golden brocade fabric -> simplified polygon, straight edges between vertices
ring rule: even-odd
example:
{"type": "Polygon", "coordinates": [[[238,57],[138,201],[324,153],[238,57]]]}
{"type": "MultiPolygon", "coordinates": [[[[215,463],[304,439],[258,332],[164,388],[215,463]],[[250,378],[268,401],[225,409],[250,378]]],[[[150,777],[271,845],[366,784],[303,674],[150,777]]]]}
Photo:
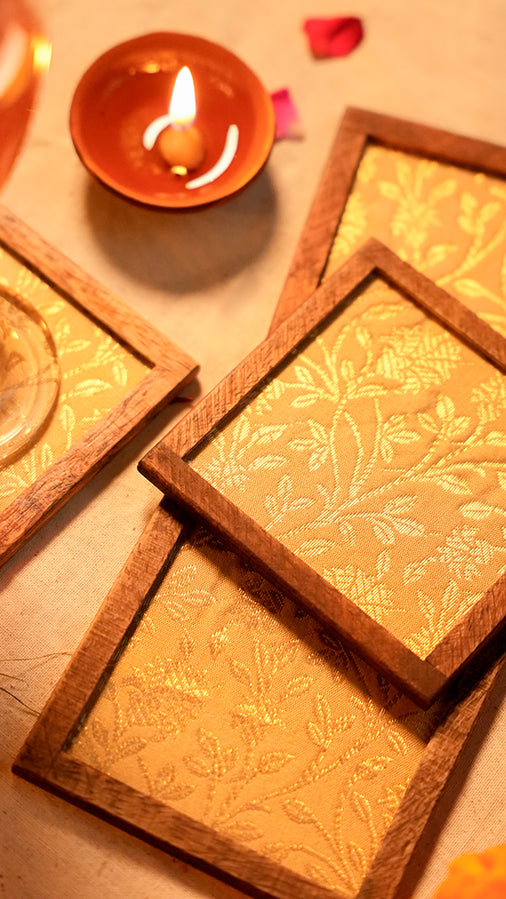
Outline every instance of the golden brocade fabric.
{"type": "MultiPolygon", "coordinates": [[[[437,713],[416,711],[393,687],[233,554],[199,528],[184,542],[68,753],[319,883],[354,898],[425,749],[437,713]]],[[[200,451],[192,463],[223,491],[419,654],[427,653],[505,567],[506,389],[498,372],[383,282],[377,279],[200,451]]],[[[327,266],[328,275],[371,235],[380,238],[506,334],[504,254],[506,250],[505,188],[498,180],[370,145],[366,150],[327,266]]]]}
{"type": "Polygon", "coordinates": [[[46,321],[57,348],[61,372],[61,382],[58,402],[46,427],[31,446],[18,458],[0,470],[0,510],[4,509],[28,487],[33,484],[42,473],[112,408],[133,390],[149,370],[149,366],[136,357],[69,301],[4,250],[0,249],[0,279],[2,283],[23,296],[34,306],[46,321]]]}
{"type": "MultiPolygon", "coordinates": [[[[431,713],[417,712],[380,676],[321,629],[315,619],[272,588],[233,554],[199,531],[182,546],[70,752],[75,757],[168,804],[316,882],[355,896],[421,757],[432,726],[431,713]]],[[[505,442],[506,396],[503,376],[404,297],[377,278],[199,452],[193,464],[346,592],[420,653],[427,652],[506,564],[503,546],[505,470],[494,459],[505,442]]]]}
{"type": "Polygon", "coordinates": [[[369,667],[320,630],[316,620],[273,589],[260,576],[245,567],[238,557],[199,531],[183,545],[83,728],[70,747],[70,755],[161,801],[317,882],[354,897],[423,752],[432,724],[430,714],[417,711],[369,667]]]}
{"type": "Polygon", "coordinates": [[[191,465],[304,561],[424,658],[506,568],[506,380],[503,374],[379,277],[368,284],[352,302],[231,420],[196,453],[191,465]]]}
{"type": "Polygon", "coordinates": [[[394,150],[369,142],[364,153],[338,229],[325,274],[332,274],[370,235],[378,238],[407,261],[460,300],[500,332],[506,336],[506,185],[503,179],[394,150]]]}

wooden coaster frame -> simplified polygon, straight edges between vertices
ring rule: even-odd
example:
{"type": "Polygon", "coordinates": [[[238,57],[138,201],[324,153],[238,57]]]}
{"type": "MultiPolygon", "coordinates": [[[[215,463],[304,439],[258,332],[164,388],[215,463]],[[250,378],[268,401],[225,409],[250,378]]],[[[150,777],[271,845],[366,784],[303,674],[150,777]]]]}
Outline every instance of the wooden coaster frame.
{"type": "Polygon", "coordinates": [[[144,423],[167,403],[177,390],[194,378],[199,368],[193,359],[64,256],[5,208],[0,208],[0,245],[32,272],[90,318],[134,355],[141,358],[148,368],[146,375],[126,397],[112,408],[50,466],[0,513],[0,565],[9,558],[62,506],[72,497],[115,452],[140,430],[144,423]]]}
{"type": "MultiPolygon", "coordinates": [[[[257,898],[272,899],[346,899],[341,891],[331,890],[307,879],[178,811],[170,803],[157,800],[70,756],[68,750],[103,687],[117,659],[188,532],[188,523],[179,513],[176,518],[165,498],[153,515],[15,761],[13,772],[140,838],[184,860],[257,898]]],[[[436,834],[472,758],[473,744],[484,736],[506,686],[506,655],[500,659],[489,658],[478,683],[472,683],[473,675],[454,692],[453,703],[441,710],[439,727],[429,741],[392,822],[355,899],[407,899],[427,857],[436,834]]]]}
{"type": "Polygon", "coordinates": [[[368,141],[381,146],[450,164],[457,167],[502,178],[506,177],[506,147],[403,119],[354,107],[348,107],[341,120],[307,218],[299,239],[271,324],[271,331],[299,306],[301,296],[308,297],[314,292],[324,277],[326,264],[363,154],[368,141]]]}
{"type": "MultiPolygon", "coordinates": [[[[71,759],[66,749],[93,704],[117,658],[176,553],[192,529],[165,497],[156,509],[76,653],[15,761],[14,772],[158,847],[173,854],[252,895],[291,899],[296,893],[303,899],[341,899],[338,895],[306,881],[178,813],[170,804],[157,802],[89,766],[71,759]]],[[[442,717],[441,725],[430,741],[356,899],[405,899],[412,894],[434,841],[497,706],[505,692],[506,658],[490,664],[488,673],[467,690],[455,694],[453,705],[442,717]]],[[[314,202],[274,316],[271,332],[316,288],[321,279],[352,175],[348,180],[339,155],[341,128],[314,202]]],[[[497,170],[506,173],[506,151],[471,141],[465,144],[479,150],[475,157],[497,160],[497,170]]],[[[354,145],[354,130],[363,126],[347,117],[343,123],[345,140],[354,145]]],[[[458,146],[461,139],[450,135],[448,140],[458,146]]],[[[419,126],[410,126],[415,141],[419,126]]]]}
{"type": "Polygon", "coordinates": [[[501,576],[462,619],[437,645],[426,659],[420,658],[260,525],[192,468],[190,457],[198,456],[199,445],[228,419],[243,408],[284,361],[294,358],[307,338],[335,311],[359,293],[372,276],[381,276],[504,372],[506,368],[506,340],[469,310],[372,238],[301,307],[195,407],[138,463],[141,472],[185,509],[201,518],[276,586],[317,615],[353,649],[423,707],[428,707],[470,659],[500,628],[506,615],[506,575],[501,576]]]}

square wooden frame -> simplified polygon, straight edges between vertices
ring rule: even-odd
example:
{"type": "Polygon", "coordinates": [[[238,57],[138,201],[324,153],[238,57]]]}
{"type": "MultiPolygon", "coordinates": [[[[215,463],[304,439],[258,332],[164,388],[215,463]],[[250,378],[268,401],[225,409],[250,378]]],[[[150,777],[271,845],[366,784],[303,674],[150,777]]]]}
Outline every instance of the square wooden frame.
{"type": "Polygon", "coordinates": [[[506,147],[391,116],[349,106],[342,117],[307,218],[299,239],[271,324],[270,332],[299,306],[302,297],[309,297],[316,289],[325,275],[325,269],[355,177],[368,141],[395,150],[413,154],[477,172],[506,178],[506,147]]]}
{"type": "MultiPolygon", "coordinates": [[[[63,797],[77,805],[253,895],[289,899],[298,894],[303,899],[339,899],[338,895],[308,882],[179,813],[169,805],[157,802],[87,765],[71,759],[66,750],[90,710],[122,648],[189,530],[166,498],[158,506],[104,602],[98,614],[15,761],[15,773],[63,797]]],[[[506,659],[488,664],[488,673],[471,687],[455,693],[453,707],[442,716],[442,722],[428,745],[356,899],[404,899],[411,895],[432,845],[481,739],[506,688],[506,659]]],[[[301,238],[271,326],[272,331],[318,286],[353,175],[353,169],[342,170],[341,137],[354,143],[353,128],[359,128],[353,111],[343,122],[301,238]]],[[[494,172],[506,174],[506,150],[464,139],[478,168],[480,159],[496,159],[494,172]]],[[[457,161],[461,138],[443,133],[448,145],[453,144],[457,161]]],[[[415,138],[421,127],[401,123],[415,138]]],[[[372,116],[388,124],[384,117],[372,116]]]]}
{"type": "MultiPolygon", "coordinates": [[[[188,532],[183,518],[173,514],[166,498],[153,515],[15,761],[12,771],[133,834],[258,898],[275,899],[346,899],[341,891],[330,890],[291,871],[184,814],[165,802],[159,801],[70,756],[68,750],[107,681],[108,676],[188,532]]],[[[506,654],[500,659],[489,658],[480,664],[481,680],[472,684],[476,672],[456,689],[452,703],[441,711],[440,725],[428,743],[391,824],[355,899],[406,899],[410,893],[475,751],[477,741],[483,738],[506,686],[506,654]]]]}
{"type": "Polygon", "coordinates": [[[354,603],[225,496],[182,459],[198,452],[199,444],[235,413],[239,411],[284,362],[293,358],[308,337],[366,284],[373,275],[383,277],[502,371],[506,371],[506,340],[468,309],[372,237],[284,323],[252,352],[213,390],[196,405],[138,464],[141,472],[186,510],[197,515],[279,589],[314,613],[346,643],[421,706],[428,707],[463,667],[501,627],[506,615],[506,575],[502,575],[432,651],[427,659],[422,659],[354,603]]]}
{"type": "Polygon", "coordinates": [[[132,391],[112,408],[0,513],[0,565],[4,562],[104,465],[113,454],[141,429],[146,420],[162,408],[177,390],[194,378],[199,368],[194,360],[131,309],[116,298],[5,208],[0,208],[0,245],[85,314],[134,354],[141,357],[151,368],[132,391]]]}

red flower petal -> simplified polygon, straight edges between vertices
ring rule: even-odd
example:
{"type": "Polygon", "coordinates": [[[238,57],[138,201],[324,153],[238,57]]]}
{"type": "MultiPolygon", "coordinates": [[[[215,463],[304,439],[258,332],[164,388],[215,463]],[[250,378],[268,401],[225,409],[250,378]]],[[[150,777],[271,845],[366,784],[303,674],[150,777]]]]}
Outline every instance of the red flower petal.
{"type": "Polygon", "coordinates": [[[309,18],[304,23],[304,29],[308,37],[312,53],[317,58],[336,57],[348,55],[361,41],[363,37],[363,28],[361,20],[355,17],[339,17],[335,18],[309,18]]]}
{"type": "Polygon", "coordinates": [[[296,107],[292,99],[288,88],[283,88],[271,93],[271,98],[273,103],[276,121],[276,139],[289,138],[298,138],[302,137],[299,115],[296,107]]]}

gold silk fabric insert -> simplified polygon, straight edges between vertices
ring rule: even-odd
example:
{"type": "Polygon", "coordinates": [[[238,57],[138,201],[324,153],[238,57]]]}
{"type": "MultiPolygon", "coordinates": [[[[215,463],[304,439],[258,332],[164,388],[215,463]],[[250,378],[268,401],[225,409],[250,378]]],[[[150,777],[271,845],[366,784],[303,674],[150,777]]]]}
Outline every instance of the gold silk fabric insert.
{"type": "MultiPolygon", "coordinates": [[[[354,897],[419,762],[432,725],[430,713],[415,712],[385,680],[318,627],[317,622],[203,532],[198,531],[181,548],[69,754],[207,824],[318,883],[354,897]]],[[[334,326],[336,341],[330,345],[327,332],[278,379],[199,455],[197,463],[218,486],[242,505],[254,484],[253,510],[278,537],[297,542],[305,558],[327,572],[351,598],[405,639],[418,653],[428,651],[504,566],[504,385],[498,373],[393,292],[376,284],[334,326]],[[316,514],[320,527],[306,536],[307,521],[316,514]],[[330,416],[325,427],[316,415],[324,406],[330,416]],[[333,414],[341,407],[342,414],[332,429],[333,414]]],[[[372,146],[367,147],[328,265],[327,275],[370,235],[377,236],[506,333],[503,292],[505,236],[504,187],[501,181],[372,146]]]]}
{"type": "Polygon", "coordinates": [[[502,179],[370,143],[366,146],[341,220],[324,276],[331,275],[370,235],[378,238],[411,264],[460,300],[497,330],[506,336],[506,182],[502,179]]]}
{"type": "Polygon", "coordinates": [[[190,464],[286,546],[419,655],[424,658],[506,568],[505,524],[506,494],[506,379],[499,371],[379,277],[373,280],[253,399],[196,453],[190,464]]]}
{"type": "Polygon", "coordinates": [[[273,589],[235,555],[199,531],[183,545],[118,663],[85,725],[69,750],[70,755],[161,801],[316,882],[355,896],[422,754],[432,726],[430,715],[415,709],[369,667],[319,630],[316,620],[273,589]]]}
{"type": "Polygon", "coordinates": [[[2,283],[23,296],[34,306],[46,321],[56,345],[61,371],[61,382],[59,399],[47,425],[38,438],[20,457],[0,471],[0,511],[4,509],[28,487],[55,461],[69,449],[99,420],[134,389],[146,375],[151,367],[136,357],[62,295],[40,279],[11,255],[0,248],[0,278],[2,283]]]}

